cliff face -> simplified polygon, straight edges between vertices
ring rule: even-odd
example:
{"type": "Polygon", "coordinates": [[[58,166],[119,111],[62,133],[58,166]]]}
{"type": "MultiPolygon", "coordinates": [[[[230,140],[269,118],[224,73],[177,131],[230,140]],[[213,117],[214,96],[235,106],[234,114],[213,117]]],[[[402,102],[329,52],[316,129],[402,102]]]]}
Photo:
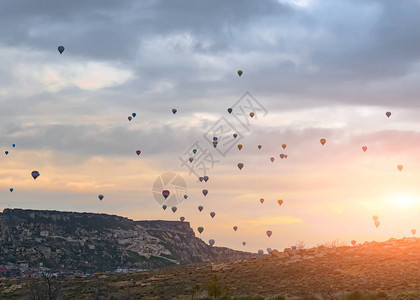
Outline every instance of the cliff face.
{"type": "Polygon", "coordinates": [[[256,255],[254,254],[222,248],[212,248],[196,237],[188,222],[164,221],[136,221],[113,215],[86,213],[13,209],[5,209],[0,215],[0,254],[0,265],[15,264],[28,264],[28,268],[38,268],[41,262],[43,266],[53,269],[83,270],[90,271],[103,270],[115,270],[118,266],[142,269],[159,268],[176,264],[185,264],[207,262],[220,262],[247,258],[256,255]]]}

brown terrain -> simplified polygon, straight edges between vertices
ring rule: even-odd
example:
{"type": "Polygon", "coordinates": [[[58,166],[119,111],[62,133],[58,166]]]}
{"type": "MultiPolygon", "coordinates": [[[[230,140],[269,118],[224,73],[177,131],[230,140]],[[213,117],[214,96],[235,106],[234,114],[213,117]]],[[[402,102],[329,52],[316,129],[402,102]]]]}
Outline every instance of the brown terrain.
{"type": "MultiPolygon", "coordinates": [[[[391,239],[385,242],[368,242],[352,247],[319,246],[315,248],[296,250],[286,249],[282,252],[274,251],[268,256],[247,259],[231,263],[189,265],[131,274],[99,274],[89,278],[79,278],[67,279],[61,292],[69,299],[94,299],[95,294],[101,299],[194,299],[207,296],[206,285],[214,274],[218,276],[219,285],[225,285],[231,296],[259,295],[269,298],[280,294],[289,299],[304,299],[309,296],[314,296],[320,299],[337,299],[348,292],[358,290],[367,293],[382,291],[391,299],[420,299],[420,238],[391,239]],[[192,298],[192,290],[198,283],[202,287],[192,298]],[[120,298],[123,294],[125,298],[120,298]]],[[[6,296],[3,283],[3,291],[0,295],[6,296]]]]}

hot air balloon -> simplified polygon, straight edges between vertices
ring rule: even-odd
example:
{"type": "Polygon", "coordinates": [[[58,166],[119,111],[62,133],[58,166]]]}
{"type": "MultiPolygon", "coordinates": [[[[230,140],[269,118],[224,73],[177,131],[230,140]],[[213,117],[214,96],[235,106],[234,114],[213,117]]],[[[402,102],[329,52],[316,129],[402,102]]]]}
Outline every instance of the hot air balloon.
{"type": "Polygon", "coordinates": [[[38,171],[32,171],[32,173],[31,174],[34,179],[34,180],[41,175],[40,174],[38,171]]]}
{"type": "Polygon", "coordinates": [[[12,191],[15,189],[11,188],[9,190],[10,192],[14,192],[12,191]]]}
{"type": "Polygon", "coordinates": [[[270,159],[272,163],[274,162],[275,158],[273,157],[270,158],[270,159]]]}
{"type": "Polygon", "coordinates": [[[260,249],[259,251],[258,249],[258,255],[263,255],[264,251],[260,249]]]}
{"type": "Polygon", "coordinates": [[[140,150],[137,150],[136,153],[138,156],[142,153],[141,152],[140,150]]]}
{"type": "Polygon", "coordinates": [[[284,149],[288,146],[286,144],[282,144],[282,148],[284,149]]]}
{"type": "Polygon", "coordinates": [[[380,223],[379,221],[375,221],[374,223],[377,229],[379,227],[380,223]]]}
{"type": "Polygon", "coordinates": [[[413,235],[413,237],[416,233],[416,229],[412,229],[411,232],[413,235]]]}
{"type": "Polygon", "coordinates": [[[237,231],[238,227],[237,226],[233,226],[234,231],[237,231]]]}
{"type": "Polygon", "coordinates": [[[367,150],[367,146],[363,146],[362,149],[365,153],[367,150]]]}
{"type": "Polygon", "coordinates": [[[198,206],[198,210],[201,212],[203,210],[203,206],[198,206]]]}
{"type": "Polygon", "coordinates": [[[217,141],[213,141],[213,147],[216,148],[218,143],[217,141]]]}
{"type": "Polygon", "coordinates": [[[172,113],[175,114],[176,114],[177,110],[178,109],[172,109],[172,113]]]}
{"type": "Polygon", "coordinates": [[[320,142],[323,146],[326,142],[326,139],[322,138],[321,140],[320,138],[320,142]]]}
{"type": "Polygon", "coordinates": [[[233,135],[234,139],[238,138],[237,137],[237,134],[235,132],[233,135]]]}
{"type": "Polygon", "coordinates": [[[207,189],[203,189],[202,192],[205,197],[208,193],[208,190],[207,189]]]}
{"type": "Polygon", "coordinates": [[[14,144],[12,144],[12,146],[14,149],[16,145],[14,144]]]}
{"type": "Polygon", "coordinates": [[[374,216],[372,217],[375,222],[378,220],[378,216],[374,216]]]}
{"type": "Polygon", "coordinates": [[[246,242],[242,242],[242,243],[245,247],[246,243],[246,242]]]}
{"type": "Polygon", "coordinates": [[[132,113],[132,117],[135,118],[136,117],[136,113],[132,113]]]}
{"type": "Polygon", "coordinates": [[[351,243],[353,246],[357,243],[356,242],[355,240],[352,240],[351,243]]]}
{"type": "Polygon", "coordinates": [[[243,71],[242,70],[238,70],[237,73],[239,76],[240,77],[243,73],[243,71]]]}
{"type": "Polygon", "coordinates": [[[266,231],[267,236],[270,237],[272,235],[272,231],[268,230],[269,231],[266,231]]]}
{"type": "Polygon", "coordinates": [[[164,205],[162,206],[163,210],[166,210],[167,206],[168,205],[164,205]]]}
{"type": "Polygon", "coordinates": [[[60,54],[61,55],[64,51],[65,50],[64,46],[60,46],[62,45],[58,46],[58,48],[57,48],[60,54]]]}
{"type": "Polygon", "coordinates": [[[386,116],[389,118],[391,116],[391,112],[386,112],[386,116]]]}
{"type": "Polygon", "coordinates": [[[227,110],[229,114],[231,114],[233,110],[231,109],[233,108],[228,108],[227,110]]]}
{"type": "Polygon", "coordinates": [[[399,171],[402,171],[403,167],[403,165],[398,165],[397,167],[399,171]]]}
{"type": "Polygon", "coordinates": [[[278,200],[278,204],[281,206],[283,204],[283,200],[278,200]]]}
{"type": "Polygon", "coordinates": [[[184,222],[185,218],[186,217],[181,216],[180,219],[181,222],[184,222]]]}
{"type": "Polygon", "coordinates": [[[170,194],[170,191],[168,190],[164,190],[163,189],[162,194],[165,199],[167,199],[170,194]]]}
{"type": "Polygon", "coordinates": [[[282,159],[286,156],[283,154],[281,154],[279,155],[281,159],[282,159]]]}
{"type": "Polygon", "coordinates": [[[210,215],[213,219],[215,215],[215,212],[211,212],[210,215]]]}
{"type": "Polygon", "coordinates": [[[8,155],[10,153],[7,151],[5,151],[5,155],[8,155]]]}
{"type": "Polygon", "coordinates": [[[242,144],[238,144],[237,146],[239,150],[241,150],[243,146],[242,144]]]}
{"type": "Polygon", "coordinates": [[[238,163],[238,165],[237,165],[240,170],[243,168],[244,164],[242,163],[238,163]]]}
{"type": "Polygon", "coordinates": [[[262,197],[260,200],[261,205],[262,204],[264,203],[264,199],[262,197]]]}
{"type": "Polygon", "coordinates": [[[210,239],[209,241],[209,245],[212,246],[215,244],[215,240],[214,239],[210,239]]]}
{"type": "Polygon", "coordinates": [[[218,137],[213,137],[213,141],[218,141],[218,137]]]}
{"type": "Polygon", "coordinates": [[[172,207],[173,214],[174,213],[177,211],[177,207],[172,207]]]}
{"type": "Polygon", "coordinates": [[[262,147],[262,145],[258,145],[258,149],[261,149],[262,147]]]}
{"type": "Polygon", "coordinates": [[[204,178],[203,177],[199,177],[199,181],[202,182],[204,178]]]}
{"type": "Polygon", "coordinates": [[[99,195],[98,196],[98,197],[101,202],[104,197],[102,194],[101,194],[99,195]]]}
{"type": "Polygon", "coordinates": [[[270,254],[272,251],[272,249],[270,248],[265,249],[268,251],[266,252],[270,254]]]}
{"type": "Polygon", "coordinates": [[[203,232],[204,228],[202,227],[198,227],[197,229],[200,234],[203,232]]]}
{"type": "Polygon", "coordinates": [[[190,157],[189,160],[190,163],[192,163],[194,159],[192,158],[194,157],[190,157]]]}
{"type": "Polygon", "coordinates": [[[192,150],[195,155],[197,153],[197,149],[194,149],[192,150]]]}
{"type": "Polygon", "coordinates": [[[250,112],[250,114],[249,114],[251,118],[253,118],[255,114],[254,112],[250,112]]]}
{"type": "Polygon", "coordinates": [[[184,199],[187,199],[188,197],[189,196],[185,194],[184,197],[184,199]]]}
{"type": "Polygon", "coordinates": [[[209,177],[208,176],[204,176],[203,179],[206,183],[209,179],[209,177]]]}
{"type": "Polygon", "coordinates": [[[293,251],[296,251],[297,249],[297,247],[295,246],[293,246],[291,247],[293,251]]]}

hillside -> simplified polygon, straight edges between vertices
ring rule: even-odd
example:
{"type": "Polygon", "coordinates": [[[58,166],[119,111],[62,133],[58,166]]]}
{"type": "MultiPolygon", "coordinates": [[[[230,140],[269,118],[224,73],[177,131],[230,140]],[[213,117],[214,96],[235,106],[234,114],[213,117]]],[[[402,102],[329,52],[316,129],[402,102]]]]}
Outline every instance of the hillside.
{"type": "Polygon", "coordinates": [[[250,253],[211,247],[196,237],[188,222],[166,221],[134,221],[127,218],[105,214],[13,209],[5,209],[0,215],[0,266],[10,275],[20,276],[23,272],[46,270],[63,273],[68,272],[86,272],[107,271],[124,270],[128,269],[135,270],[155,269],[173,265],[209,262],[217,262],[241,259],[256,255],[250,253]]]}

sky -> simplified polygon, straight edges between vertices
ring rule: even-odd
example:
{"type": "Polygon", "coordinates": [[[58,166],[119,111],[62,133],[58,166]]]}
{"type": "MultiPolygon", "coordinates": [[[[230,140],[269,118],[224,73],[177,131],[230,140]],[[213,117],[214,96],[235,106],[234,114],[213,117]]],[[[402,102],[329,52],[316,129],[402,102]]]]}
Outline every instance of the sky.
{"type": "Polygon", "coordinates": [[[198,236],[206,242],[213,237],[217,245],[248,251],[270,248],[282,249],[302,242],[308,247],[333,241],[349,245],[351,240],[359,242],[411,236],[410,229],[420,230],[420,84],[420,1],[367,0],[167,1],[154,0],[134,1],[20,1],[4,0],[0,12],[0,209],[8,207],[116,214],[136,220],[178,220],[183,215],[198,236]],[[185,181],[187,199],[175,196],[176,192],[167,187],[180,202],[175,213],[162,209],[163,197],[152,186],[166,173],[174,173],[185,181]],[[199,166],[206,163],[208,182],[200,182],[197,176],[205,176],[199,166]],[[375,228],[372,218],[379,216],[380,226],[375,228]],[[41,175],[35,180],[30,176],[34,169],[41,175]],[[214,136],[220,139],[215,149],[211,141],[214,136]],[[57,48],[60,44],[66,48],[60,56],[57,48]],[[204,226],[203,234],[197,234],[198,226],[204,226]],[[242,171],[237,168],[238,162],[244,164],[242,171]],[[327,140],[323,147],[320,142],[321,137],[327,140]],[[208,189],[207,197],[202,194],[202,189],[208,189]],[[138,115],[128,121],[133,111],[138,115]],[[274,233],[267,238],[267,229],[274,233]]]}

